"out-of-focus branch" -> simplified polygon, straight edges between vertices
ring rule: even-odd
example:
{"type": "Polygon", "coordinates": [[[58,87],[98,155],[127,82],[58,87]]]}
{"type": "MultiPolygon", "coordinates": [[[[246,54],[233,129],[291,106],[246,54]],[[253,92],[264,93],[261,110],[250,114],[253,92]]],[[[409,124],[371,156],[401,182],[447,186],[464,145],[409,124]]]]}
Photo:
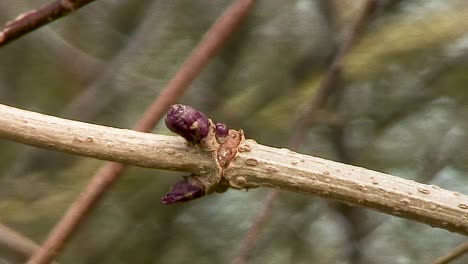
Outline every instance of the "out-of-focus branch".
{"type": "MultiPolygon", "coordinates": [[[[224,171],[224,177],[239,188],[267,187],[319,196],[370,208],[384,213],[424,223],[468,236],[468,223],[465,218],[468,211],[468,196],[421,183],[358,167],[301,154],[285,149],[280,149],[261,145],[252,140],[243,140],[240,147],[248,151],[240,152],[224,171]]],[[[186,144],[182,138],[107,127],[57,118],[6,106],[0,105],[0,137],[55,150],[97,158],[119,161],[134,165],[163,169],[187,171],[199,174],[215,171],[216,165],[209,152],[186,144]]],[[[108,185],[107,179],[101,179],[100,185],[108,185]]]]}
{"type": "MultiPolygon", "coordinates": [[[[370,21],[370,19],[377,9],[377,0],[367,0],[363,5],[362,10],[354,23],[350,28],[348,34],[338,49],[334,59],[321,81],[314,96],[311,100],[311,104],[305,108],[296,121],[294,127],[292,136],[291,136],[289,145],[291,149],[297,150],[303,144],[307,129],[320,117],[316,113],[325,108],[330,96],[337,87],[336,84],[341,81],[341,74],[345,56],[359,38],[362,32],[370,21]]],[[[234,259],[233,263],[246,263],[254,248],[255,242],[263,229],[269,215],[269,213],[259,213],[247,233],[242,244],[239,255],[234,259]]],[[[271,211],[273,202],[278,195],[277,190],[273,190],[271,194],[266,198],[261,212],[266,212],[271,211]]]]}
{"type": "MultiPolygon", "coordinates": [[[[156,99],[149,107],[134,127],[135,130],[147,132],[151,131],[167,110],[170,105],[176,102],[179,97],[187,90],[190,84],[214,56],[232,34],[239,26],[248,12],[254,4],[254,0],[237,0],[230,6],[225,11],[212,26],[179,69],[175,75],[169,82],[156,99]]],[[[118,176],[126,169],[123,164],[113,162],[105,165],[95,174],[85,189],[77,199],[73,203],[59,222],[53,229],[40,249],[31,258],[28,262],[30,264],[43,264],[50,263],[63,247],[67,241],[76,230],[78,226],[102,196],[118,178],[118,176]]]]}
{"type": "Polygon", "coordinates": [[[4,225],[0,223],[0,244],[19,254],[26,259],[32,255],[35,251],[39,249],[39,246],[35,242],[4,225]]]}
{"type": "Polygon", "coordinates": [[[468,252],[468,242],[464,242],[466,243],[463,243],[457,247],[453,249],[448,253],[447,254],[436,259],[432,264],[445,264],[449,263],[454,260],[461,257],[468,252]]]}
{"type": "Polygon", "coordinates": [[[0,32],[0,47],[5,45],[29,32],[30,32],[40,27],[64,16],[95,0],[56,0],[36,10],[33,10],[22,14],[12,21],[8,22],[0,32]]]}
{"type": "Polygon", "coordinates": [[[362,9],[359,15],[351,26],[346,36],[343,40],[330,66],[327,70],[319,85],[315,94],[311,101],[311,104],[307,106],[301,114],[296,122],[296,126],[293,130],[294,134],[292,135],[291,146],[300,146],[304,140],[307,129],[315,120],[315,112],[325,107],[329,100],[330,95],[335,92],[337,83],[341,81],[341,75],[345,57],[353,45],[357,42],[366,26],[368,25],[378,6],[378,0],[367,0],[363,5],[362,9]]]}
{"type": "MultiPolygon", "coordinates": [[[[60,115],[62,117],[84,121],[92,121],[104,109],[118,98],[128,94],[133,89],[127,88],[123,88],[112,84],[116,77],[116,73],[128,62],[130,58],[145,42],[149,34],[158,34],[159,26],[163,23],[158,23],[164,16],[171,4],[165,1],[155,1],[147,8],[141,23],[133,34],[129,38],[128,44],[108,63],[103,68],[97,75],[95,80],[67,105],[60,115]]],[[[41,149],[29,148],[17,159],[13,163],[10,168],[6,173],[6,177],[13,179],[26,173],[42,160],[50,160],[54,154],[41,149]]],[[[153,85],[148,83],[145,87],[153,85]]],[[[140,79],[135,81],[141,82],[140,79]]]]}
{"type": "Polygon", "coordinates": [[[279,191],[271,191],[267,196],[263,202],[261,211],[257,215],[249,231],[245,237],[241,245],[243,248],[240,249],[241,254],[234,258],[232,262],[234,264],[247,264],[250,257],[250,255],[243,255],[246,254],[251,254],[255,245],[254,245],[258,238],[259,234],[270,218],[272,212],[271,211],[273,204],[279,194],[279,191]]]}

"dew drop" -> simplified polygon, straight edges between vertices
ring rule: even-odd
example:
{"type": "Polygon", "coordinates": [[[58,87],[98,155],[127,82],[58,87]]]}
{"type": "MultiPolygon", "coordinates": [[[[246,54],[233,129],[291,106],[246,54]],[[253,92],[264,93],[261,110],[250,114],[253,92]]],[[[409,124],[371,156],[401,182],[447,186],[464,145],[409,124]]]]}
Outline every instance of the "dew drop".
{"type": "Polygon", "coordinates": [[[253,158],[250,158],[246,160],[245,164],[249,166],[254,166],[258,165],[258,161],[257,160],[253,158]]]}
{"type": "Polygon", "coordinates": [[[331,181],[331,179],[330,178],[326,178],[325,181],[326,183],[330,183],[331,181]]]}
{"type": "Polygon", "coordinates": [[[462,209],[468,209],[468,205],[466,204],[459,204],[458,207],[462,209]]]}
{"type": "Polygon", "coordinates": [[[447,225],[448,227],[448,222],[444,222],[446,221],[442,222],[442,226],[446,227],[447,225]]]}
{"type": "Polygon", "coordinates": [[[292,161],[290,162],[294,165],[297,165],[297,161],[292,161]]]}
{"type": "Polygon", "coordinates": [[[422,188],[418,188],[418,190],[417,188],[418,192],[425,194],[430,194],[430,190],[422,188]]]}
{"type": "Polygon", "coordinates": [[[305,160],[304,159],[300,159],[300,162],[305,162],[305,160]]]}
{"type": "Polygon", "coordinates": [[[374,180],[371,182],[375,185],[378,185],[380,183],[378,181],[374,180]]]}
{"type": "Polygon", "coordinates": [[[430,205],[429,209],[430,207],[430,210],[435,211],[437,209],[436,205],[430,205]]]}

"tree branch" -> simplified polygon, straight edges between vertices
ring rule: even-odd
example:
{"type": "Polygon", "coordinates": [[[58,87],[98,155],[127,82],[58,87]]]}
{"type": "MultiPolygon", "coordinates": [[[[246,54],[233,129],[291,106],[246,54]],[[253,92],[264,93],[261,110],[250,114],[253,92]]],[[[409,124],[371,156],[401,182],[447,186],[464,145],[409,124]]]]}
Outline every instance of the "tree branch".
{"type": "Polygon", "coordinates": [[[0,32],[0,47],[40,27],[66,15],[85,5],[94,1],[95,0],[56,0],[41,7],[41,8],[24,13],[18,16],[15,20],[8,22],[0,32]]]}
{"type": "MultiPolygon", "coordinates": [[[[279,149],[261,145],[252,140],[245,140],[241,145],[243,152],[239,152],[236,158],[225,171],[224,177],[237,185],[246,189],[257,187],[267,187],[330,198],[379,211],[388,214],[416,221],[468,236],[468,196],[442,189],[436,186],[427,185],[371,170],[296,153],[286,149],[279,149]]],[[[197,147],[191,146],[178,137],[151,134],[90,124],[67,120],[0,105],[0,137],[35,146],[101,159],[116,161],[134,165],[161,169],[187,171],[200,175],[212,171],[216,166],[210,154],[197,147]]]]}
{"type": "Polygon", "coordinates": [[[431,263],[434,264],[446,264],[458,258],[459,258],[468,252],[468,242],[465,242],[453,249],[445,255],[438,258],[433,262],[431,263]]]}
{"type": "MultiPolygon", "coordinates": [[[[236,0],[228,7],[205,34],[203,38],[180,67],[175,75],[169,82],[156,99],[148,108],[133,128],[138,131],[148,132],[151,131],[167,110],[171,104],[174,104],[177,100],[189,87],[192,82],[215,55],[231,35],[240,25],[255,2],[254,0],[236,0]]],[[[99,169],[79,196],[72,204],[61,219],[54,227],[41,247],[28,261],[29,264],[47,264],[56,256],[76,230],[79,225],[108,189],[117,181],[119,176],[125,169],[125,165],[121,163],[112,162],[106,164],[99,169]]],[[[95,141],[92,137],[90,138],[88,134],[83,140],[78,138],[79,142],[83,143],[95,141]]],[[[111,160],[115,161],[126,162],[115,155],[111,160]]],[[[128,145],[128,152],[137,151],[128,145]]],[[[158,153],[159,149],[152,149],[151,151],[158,153]]],[[[172,153],[167,153],[169,158],[172,153]]],[[[174,159],[180,159],[176,155],[174,159]]],[[[182,156],[185,154],[177,153],[182,156]]],[[[200,173],[203,170],[199,168],[200,173]]],[[[112,142],[111,145],[106,147],[112,147],[112,142]]],[[[170,163],[169,159],[166,160],[170,163]]]]}
{"type": "Polygon", "coordinates": [[[31,256],[35,251],[39,249],[39,246],[35,242],[4,225],[0,223],[0,244],[22,255],[22,257],[27,258],[31,256]]]}

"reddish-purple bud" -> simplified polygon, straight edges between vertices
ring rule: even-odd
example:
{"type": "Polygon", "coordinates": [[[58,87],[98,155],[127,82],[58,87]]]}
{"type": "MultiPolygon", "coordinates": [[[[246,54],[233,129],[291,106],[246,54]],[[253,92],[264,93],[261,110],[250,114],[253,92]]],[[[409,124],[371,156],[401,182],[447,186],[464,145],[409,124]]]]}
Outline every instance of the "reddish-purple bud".
{"type": "Polygon", "coordinates": [[[200,197],[205,195],[204,188],[199,184],[189,179],[185,179],[179,182],[178,182],[171,187],[170,191],[161,198],[161,203],[166,204],[172,204],[180,202],[189,201],[200,197]]]}
{"type": "Polygon", "coordinates": [[[206,137],[209,131],[209,119],[201,112],[189,106],[178,104],[172,105],[167,113],[165,121],[167,127],[173,132],[183,137],[188,141],[194,143],[200,143],[201,140],[206,137]]]}
{"type": "Polygon", "coordinates": [[[223,123],[216,123],[215,127],[216,135],[219,137],[224,137],[228,135],[229,134],[229,130],[227,126],[223,123]]]}

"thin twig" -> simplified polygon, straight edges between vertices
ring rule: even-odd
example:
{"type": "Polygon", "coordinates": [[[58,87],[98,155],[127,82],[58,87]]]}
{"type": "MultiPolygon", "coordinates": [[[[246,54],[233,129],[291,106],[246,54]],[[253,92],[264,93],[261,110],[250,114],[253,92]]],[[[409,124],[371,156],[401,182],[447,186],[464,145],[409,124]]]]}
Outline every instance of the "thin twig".
{"type": "MultiPolygon", "coordinates": [[[[367,0],[364,4],[361,12],[359,16],[351,27],[346,38],[344,40],[331,64],[320,83],[314,96],[311,100],[311,104],[303,112],[296,121],[294,126],[293,133],[290,139],[289,145],[291,149],[296,150],[304,143],[307,128],[311,126],[316,119],[315,113],[318,112],[325,107],[331,94],[333,93],[337,83],[341,78],[341,74],[345,56],[359,38],[362,32],[369,22],[371,17],[377,8],[377,0],[367,0]]],[[[247,263],[247,259],[251,254],[255,246],[255,242],[263,229],[267,222],[267,218],[271,213],[259,213],[256,217],[246,235],[241,246],[239,255],[234,259],[233,263],[247,263]]],[[[261,212],[271,211],[273,202],[278,196],[278,190],[273,190],[267,197],[264,202],[261,212]]]]}
{"type": "Polygon", "coordinates": [[[5,45],[18,38],[40,27],[64,16],[94,1],[95,0],[56,0],[35,10],[29,11],[18,16],[15,20],[8,22],[0,32],[0,47],[5,45]]]}
{"type": "Polygon", "coordinates": [[[33,241],[25,236],[20,234],[14,230],[0,223],[0,244],[8,248],[13,251],[18,253],[25,258],[29,258],[35,251],[39,249],[39,246],[33,241]]]}
{"type": "Polygon", "coordinates": [[[338,82],[340,81],[346,55],[350,50],[352,46],[356,44],[365,28],[367,27],[373,15],[377,9],[378,1],[376,0],[367,0],[363,5],[362,10],[359,15],[351,26],[347,34],[339,48],[334,58],[321,81],[314,96],[311,100],[311,104],[306,107],[299,117],[295,124],[294,133],[291,138],[291,146],[300,146],[304,140],[307,130],[315,120],[317,111],[325,108],[332,93],[336,92],[338,82]]]}
{"type": "MultiPolygon", "coordinates": [[[[241,22],[253,5],[254,0],[237,0],[229,7],[225,11],[213,25],[174,76],[152,104],[146,111],[134,127],[135,130],[140,131],[147,132],[151,131],[167,110],[167,108],[177,100],[188,88],[190,84],[222,46],[230,35],[237,29],[241,22]]],[[[76,230],[79,225],[109,187],[117,180],[119,175],[124,171],[125,165],[113,162],[105,165],[95,174],[85,189],[77,199],[73,203],[59,222],[53,229],[39,251],[34,254],[32,258],[27,262],[30,264],[47,264],[58,254],[68,240],[76,230]]]]}
{"type": "Polygon", "coordinates": [[[279,194],[275,189],[274,191],[269,192],[267,196],[263,202],[262,205],[261,211],[257,214],[255,219],[250,228],[241,245],[243,248],[239,251],[242,253],[233,259],[232,264],[246,264],[248,259],[249,259],[259,235],[263,230],[267,223],[270,218],[272,212],[270,208],[272,208],[274,202],[279,194]],[[249,255],[243,255],[247,253],[249,255]]]}
{"type": "Polygon", "coordinates": [[[432,264],[446,264],[458,258],[459,258],[468,252],[468,242],[465,242],[453,249],[448,253],[447,254],[436,259],[432,264]]]}
{"type": "MultiPolygon", "coordinates": [[[[97,115],[117,98],[126,95],[133,89],[120,87],[112,84],[116,77],[116,73],[126,64],[134,53],[143,46],[149,34],[158,34],[159,27],[158,19],[164,18],[164,15],[167,11],[171,3],[163,1],[154,1],[152,5],[147,8],[143,20],[134,33],[129,38],[128,45],[119,52],[97,75],[96,79],[69,103],[60,114],[61,117],[83,121],[92,121],[97,115]]],[[[5,173],[7,178],[13,179],[26,173],[36,164],[38,159],[43,160],[49,160],[54,154],[40,149],[30,148],[12,164],[11,168],[5,173]]]]}

